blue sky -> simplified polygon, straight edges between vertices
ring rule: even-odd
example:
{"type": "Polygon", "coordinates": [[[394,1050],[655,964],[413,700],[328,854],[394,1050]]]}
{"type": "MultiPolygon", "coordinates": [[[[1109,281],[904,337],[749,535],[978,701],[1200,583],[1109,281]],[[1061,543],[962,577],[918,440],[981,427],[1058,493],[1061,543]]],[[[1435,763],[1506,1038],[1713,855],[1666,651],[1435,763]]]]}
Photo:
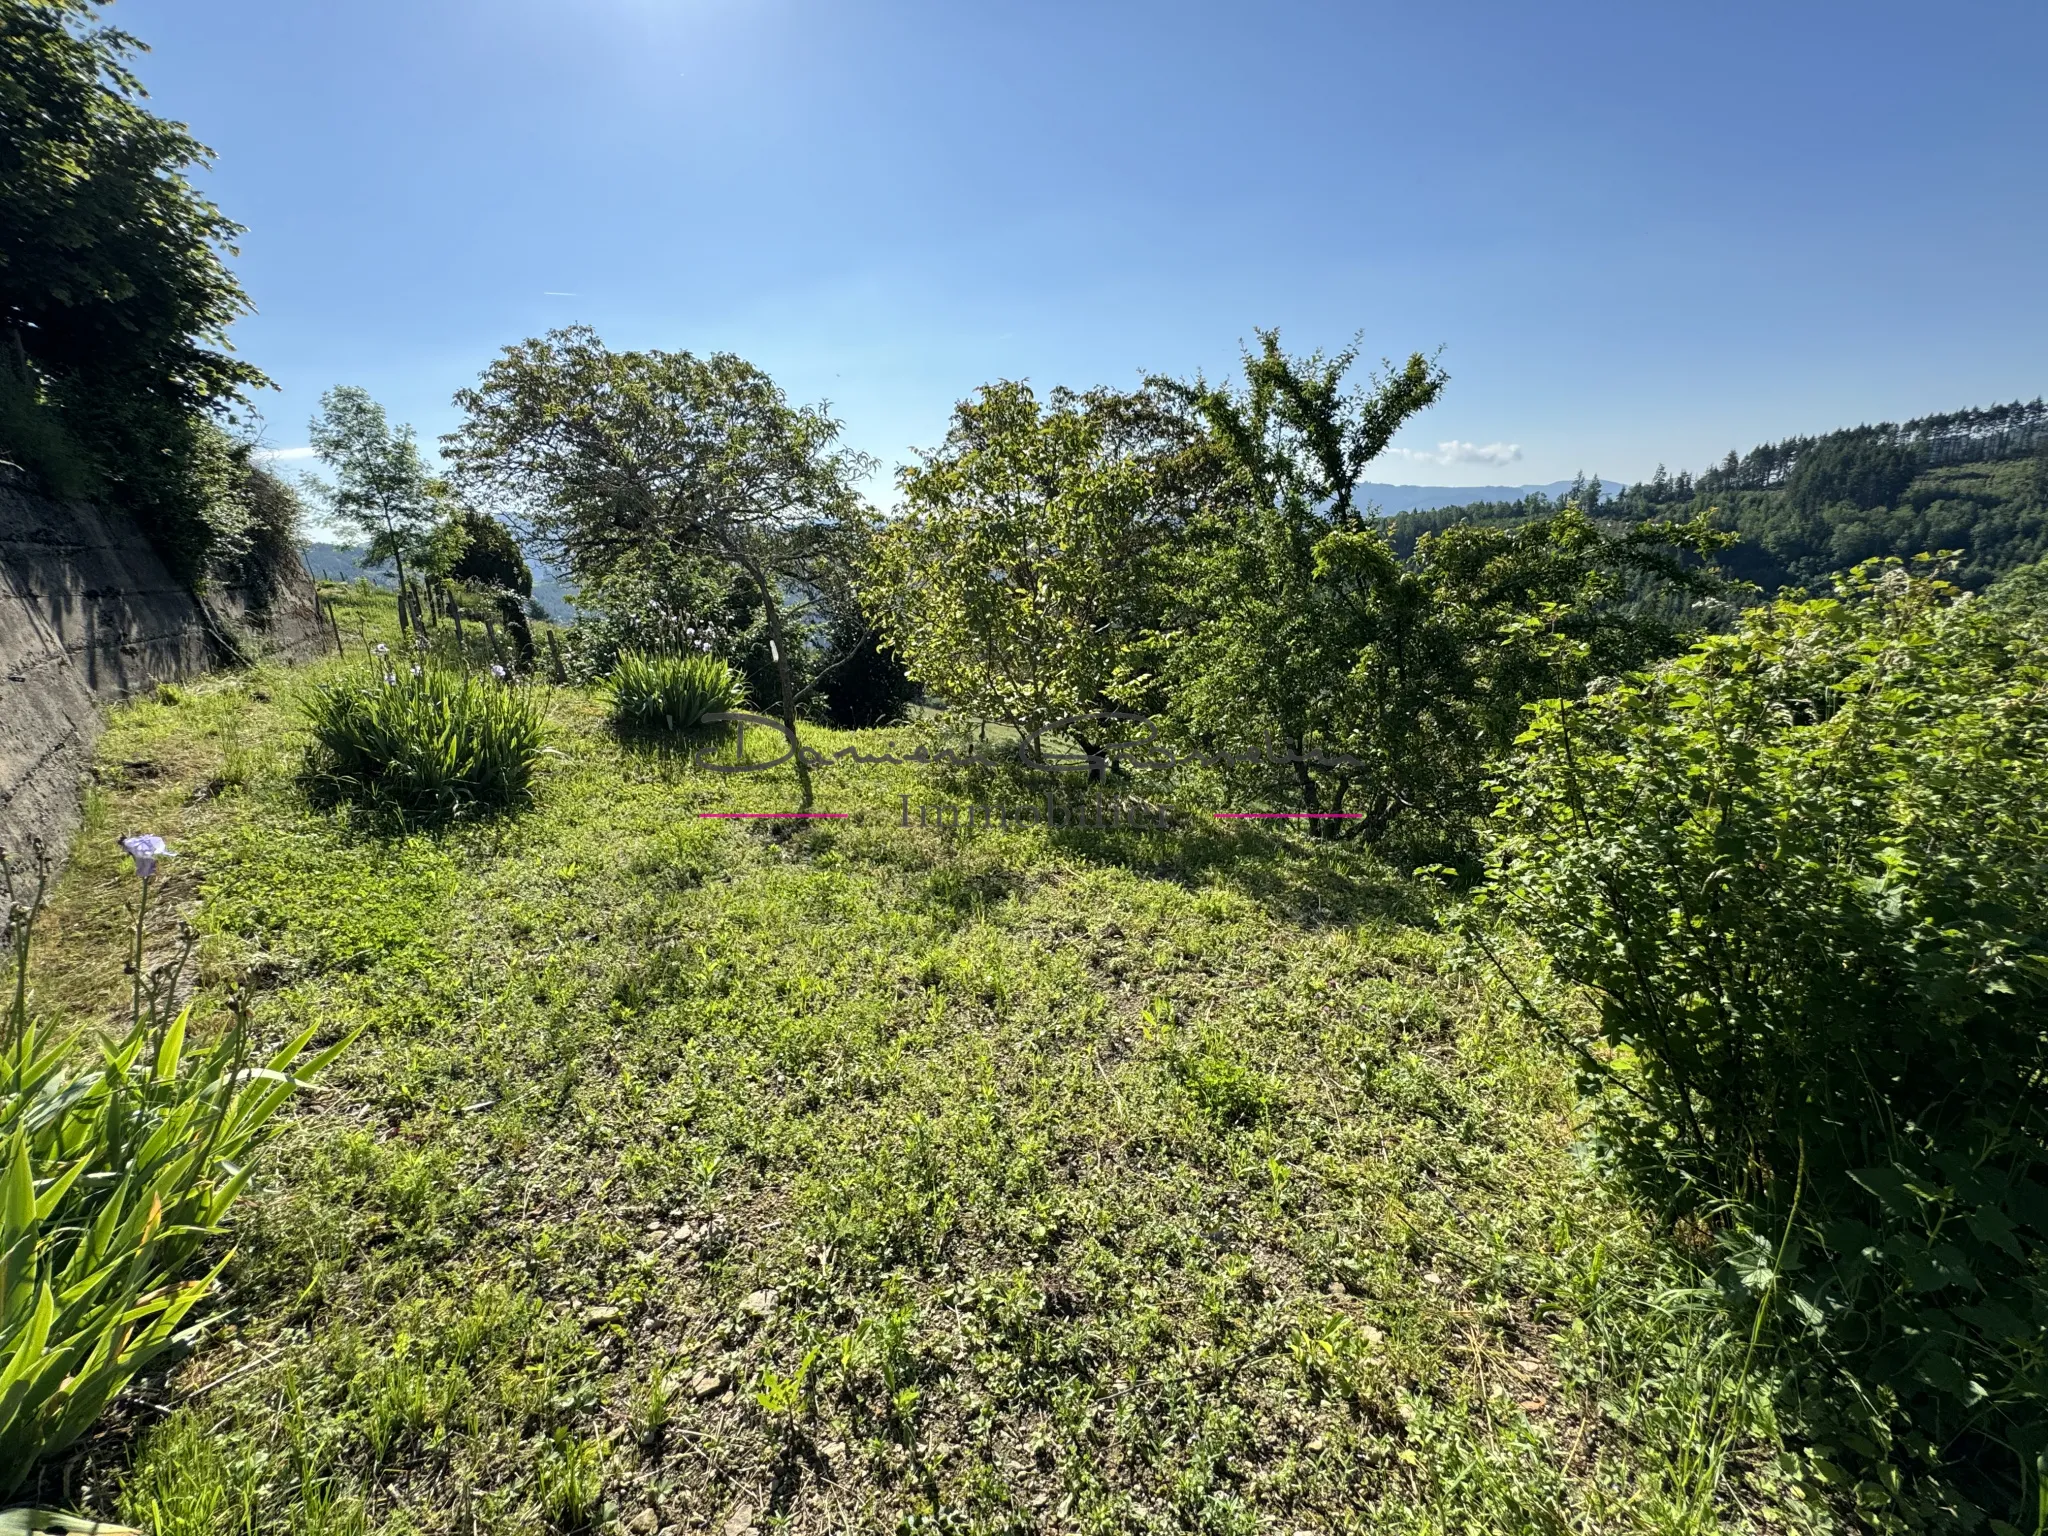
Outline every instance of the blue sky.
{"type": "Polygon", "coordinates": [[[237,267],[258,308],[235,339],[282,387],[263,400],[271,446],[295,449],[322,388],[359,383],[430,437],[454,424],[450,398],[502,345],[561,323],[589,322],[614,346],[735,350],[766,368],[799,400],[830,399],[853,443],[892,465],[941,437],[951,403],[988,379],[1130,386],[1146,371],[1226,370],[1256,326],[1279,326],[1291,347],[1362,342],[1369,357],[1440,349],[1453,383],[1372,477],[1425,484],[1542,483],[1586,470],[1628,480],[1796,432],[2035,395],[2048,389],[2048,3],[1996,3],[1392,4],[880,3],[845,0],[119,0],[109,17],[153,46],[139,66],[155,102],[219,152],[206,188],[248,230],[237,267]]]}

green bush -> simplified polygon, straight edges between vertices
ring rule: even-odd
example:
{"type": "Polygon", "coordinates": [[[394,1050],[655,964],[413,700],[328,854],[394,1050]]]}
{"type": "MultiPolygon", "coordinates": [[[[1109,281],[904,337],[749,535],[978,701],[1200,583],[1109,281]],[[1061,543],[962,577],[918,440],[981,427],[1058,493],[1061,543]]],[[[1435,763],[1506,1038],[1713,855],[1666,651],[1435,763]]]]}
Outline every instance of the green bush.
{"type": "Polygon", "coordinates": [[[1860,1493],[1918,1519],[1945,1510],[1964,1525],[2002,1504],[2032,1531],[2048,1512],[2038,1470],[2048,1452],[2048,754],[2048,614],[2023,580],[1980,601],[1894,563],[1861,567],[1831,599],[1777,602],[1635,683],[1539,710],[1498,811],[1489,902],[1526,927],[1597,1004],[1604,1041],[1583,1055],[1602,1087],[1604,1145],[1641,1190],[1718,1230],[1726,1247],[1722,1280],[1744,1326],[1777,1347],[1810,1426],[1841,1462],[1860,1460],[1872,1482],[1860,1493]],[[1939,1477],[1899,1479],[1916,1463],[1939,1477]]]}
{"type": "Polygon", "coordinates": [[[89,1429],[108,1402],[155,1359],[195,1338],[194,1313],[211,1296],[224,1259],[204,1269],[204,1256],[251,1173],[250,1155],[293,1090],[346,1047],[346,1039],[308,1058],[314,1027],[265,1060],[253,1058],[246,1019],[237,1008],[231,1025],[211,1046],[191,1047],[192,1005],[173,1012],[182,961],[144,977],[138,919],[131,968],[136,977],[130,1020],[117,1038],[90,1043],[46,1025],[31,1010],[27,981],[31,935],[42,892],[18,901],[13,870],[4,868],[11,970],[0,1050],[0,1498],[19,1490],[38,1461],[64,1449],[89,1429]]]}
{"type": "Polygon", "coordinates": [[[612,726],[621,736],[643,738],[669,736],[700,737],[713,733],[701,718],[707,713],[740,709],[744,704],[744,691],[734,670],[724,659],[710,655],[652,655],[628,651],[621,654],[605,686],[612,726]]]}
{"type": "Polygon", "coordinates": [[[307,778],[316,792],[416,827],[518,808],[529,800],[532,777],[543,749],[545,725],[540,698],[528,687],[472,677],[435,664],[357,673],[316,690],[306,708],[314,736],[307,757],[307,778]]]}

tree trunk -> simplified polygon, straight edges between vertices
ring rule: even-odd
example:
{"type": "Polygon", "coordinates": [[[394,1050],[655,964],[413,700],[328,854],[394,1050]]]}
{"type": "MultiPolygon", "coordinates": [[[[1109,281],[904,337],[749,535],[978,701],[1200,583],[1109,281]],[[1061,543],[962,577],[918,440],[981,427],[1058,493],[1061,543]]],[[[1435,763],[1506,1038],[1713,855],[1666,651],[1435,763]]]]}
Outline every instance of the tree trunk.
{"type": "Polygon", "coordinates": [[[1075,741],[1081,748],[1088,763],[1088,784],[1095,785],[1104,782],[1112,765],[1101,747],[1079,732],[1075,731],[1070,733],[1075,741]]]}
{"type": "Polygon", "coordinates": [[[758,571],[749,570],[761,589],[773,660],[775,662],[781,698],[781,717],[800,787],[800,810],[809,811],[813,804],[813,787],[809,768],[797,733],[794,684],[778,606],[766,576],[758,571]]]}
{"type": "Polygon", "coordinates": [[[1321,809],[1321,799],[1318,786],[1308,764],[1301,760],[1306,746],[1289,740],[1286,744],[1293,759],[1292,765],[1302,797],[1305,812],[1310,813],[1305,819],[1305,826],[1311,838],[1320,835],[1317,814],[1321,809]]]}
{"type": "Polygon", "coordinates": [[[400,597],[399,606],[399,616],[401,635],[410,634],[407,610],[407,573],[395,528],[387,521],[387,526],[392,538],[392,552],[396,567],[400,597]]]}

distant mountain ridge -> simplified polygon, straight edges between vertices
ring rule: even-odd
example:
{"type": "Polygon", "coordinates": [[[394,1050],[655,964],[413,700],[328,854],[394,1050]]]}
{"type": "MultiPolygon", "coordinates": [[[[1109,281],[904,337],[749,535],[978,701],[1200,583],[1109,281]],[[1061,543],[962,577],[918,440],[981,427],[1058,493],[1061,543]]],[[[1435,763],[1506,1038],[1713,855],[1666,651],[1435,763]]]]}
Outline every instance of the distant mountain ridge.
{"type": "MultiPolygon", "coordinates": [[[[1572,491],[1577,481],[1558,481],[1540,485],[1443,487],[1360,482],[1355,497],[1357,504],[1375,506],[1384,516],[1485,503],[1519,502],[1537,494],[1551,499],[1572,491]]],[[[1601,480],[1605,495],[1618,495],[1626,488],[1622,482],[1601,480]]]]}
{"type": "Polygon", "coordinates": [[[308,570],[318,580],[351,582],[361,577],[379,585],[395,586],[395,576],[387,570],[370,568],[361,564],[364,549],[336,543],[315,541],[304,544],[302,548],[308,570]]]}

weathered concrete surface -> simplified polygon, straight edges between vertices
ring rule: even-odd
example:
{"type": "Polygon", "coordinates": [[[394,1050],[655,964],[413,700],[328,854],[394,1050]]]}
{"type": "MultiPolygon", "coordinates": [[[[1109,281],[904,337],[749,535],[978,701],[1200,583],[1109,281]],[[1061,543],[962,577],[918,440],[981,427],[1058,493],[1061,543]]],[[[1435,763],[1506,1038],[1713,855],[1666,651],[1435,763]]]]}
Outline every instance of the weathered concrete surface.
{"type": "Polygon", "coordinates": [[[10,468],[0,467],[0,725],[0,847],[19,853],[40,836],[58,858],[78,822],[81,788],[109,704],[233,661],[238,646],[245,652],[307,657],[318,648],[312,587],[294,571],[265,611],[252,606],[250,594],[232,589],[210,593],[203,603],[177,581],[135,527],[86,503],[56,503],[32,492],[10,468]]]}

